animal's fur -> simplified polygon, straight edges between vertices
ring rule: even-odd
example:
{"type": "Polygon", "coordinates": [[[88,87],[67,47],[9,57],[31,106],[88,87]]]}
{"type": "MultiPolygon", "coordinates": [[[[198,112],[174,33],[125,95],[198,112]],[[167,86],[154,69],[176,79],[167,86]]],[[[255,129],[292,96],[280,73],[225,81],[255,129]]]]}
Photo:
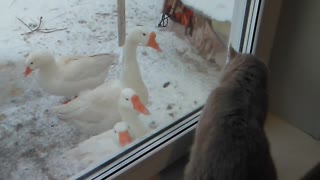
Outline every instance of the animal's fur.
{"type": "Polygon", "coordinates": [[[320,163],[319,163],[315,166],[308,172],[307,173],[301,180],[320,180],[320,163]]]}
{"type": "Polygon", "coordinates": [[[223,72],[219,86],[209,96],[199,121],[191,154],[190,159],[185,171],[185,180],[277,180],[276,170],[270,152],[269,144],[263,128],[265,121],[268,108],[267,85],[268,69],[264,63],[254,56],[247,54],[241,54],[236,52],[230,47],[229,54],[230,62],[226,66],[223,72]]]}

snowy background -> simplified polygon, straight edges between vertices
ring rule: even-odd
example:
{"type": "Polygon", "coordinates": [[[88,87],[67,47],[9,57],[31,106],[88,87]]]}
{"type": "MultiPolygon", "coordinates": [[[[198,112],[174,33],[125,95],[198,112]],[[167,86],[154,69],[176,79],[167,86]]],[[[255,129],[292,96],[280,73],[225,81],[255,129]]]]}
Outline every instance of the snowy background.
{"type": "MultiPolygon", "coordinates": [[[[23,78],[24,66],[24,61],[29,52],[36,49],[47,49],[56,55],[62,55],[110,53],[120,54],[122,49],[118,47],[117,36],[117,9],[115,0],[1,0],[0,5],[0,152],[0,179],[50,179],[63,179],[79,171],[61,160],[64,153],[75,147],[89,136],[82,134],[74,127],[60,120],[48,111],[51,107],[62,102],[64,98],[49,95],[41,90],[32,75],[27,78],[23,78]],[[28,35],[21,35],[31,31],[16,18],[19,18],[30,26],[36,26],[42,16],[42,28],[66,28],[65,30],[48,33],[35,32],[28,35]]],[[[151,119],[155,121],[159,128],[175,120],[203,104],[210,90],[217,85],[217,79],[219,74],[214,65],[206,62],[194,53],[186,41],[177,38],[174,33],[166,29],[156,27],[160,19],[163,1],[137,0],[126,1],[126,12],[127,28],[142,24],[157,33],[157,41],[164,52],[158,53],[152,49],[140,47],[138,49],[138,60],[143,78],[149,90],[151,116],[143,119],[146,123],[151,119]],[[168,86],[164,89],[165,82],[168,86]]],[[[111,78],[116,78],[119,73],[119,64],[111,68],[111,78]]]]}

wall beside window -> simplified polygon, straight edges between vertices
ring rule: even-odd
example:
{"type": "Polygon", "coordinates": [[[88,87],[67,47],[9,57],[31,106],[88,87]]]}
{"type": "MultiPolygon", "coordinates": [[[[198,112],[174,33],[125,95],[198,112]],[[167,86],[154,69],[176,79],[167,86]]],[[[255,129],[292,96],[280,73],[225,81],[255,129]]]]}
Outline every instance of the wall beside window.
{"type": "Polygon", "coordinates": [[[284,119],[289,121],[294,125],[316,138],[320,140],[320,111],[319,107],[320,93],[320,52],[319,48],[320,36],[319,37],[320,27],[319,21],[320,15],[320,1],[309,0],[301,1],[297,1],[283,0],[282,8],[279,22],[270,59],[270,110],[284,119]]]}

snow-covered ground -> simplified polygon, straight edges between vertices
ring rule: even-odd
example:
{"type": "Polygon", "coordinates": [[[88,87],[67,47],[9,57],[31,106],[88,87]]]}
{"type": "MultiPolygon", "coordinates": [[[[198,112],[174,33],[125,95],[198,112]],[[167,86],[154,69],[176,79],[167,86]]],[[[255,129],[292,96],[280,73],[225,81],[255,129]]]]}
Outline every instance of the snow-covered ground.
{"type": "MultiPolygon", "coordinates": [[[[23,77],[24,66],[23,62],[27,54],[34,49],[47,49],[57,55],[112,53],[120,54],[121,50],[117,44],[117,13],[116,0],[16,0],[0,0],[0,175],[0,179],[62,179],[74,174],[77,170],[70,168],[68,164],[59,161],[65,153],[75,147],[81,142],[89,137],[85,134],[81,134],[74,126],[58,119],[48,111],[51,107],[62,102],[63,98],[49,95],[41,90],[32,76],[27,78],[23,77]],[[36,25],[42,15],[42,28],[67,28],[67,29],[50,33],[43,33],[35,32],[29,35],[20,35],[30,31],[17,18],[32,26],[36,25]]],[[[138,47],[138,60],[145,83],[149,90],[151,116],[143,118],[144,121],[154,120],[159,127],[164,126],[203,104],[209,92],[217,83],[218,72],[212,64],[206,62],[194,53],[186,41],[177,38],[174,33],[156,27],[161,16],[162,1],[138,0],[126,1],[127,28],[137,25],[143,25],[157,32],[157,41],[164,52],[160,53],[148,48],[138,47]],[[167,88],[163,87],[166,82],[167,88]]],[[[119,73],[119,65],[115,65],[111,70],[111,78],[116,78],[119,73]]]]}

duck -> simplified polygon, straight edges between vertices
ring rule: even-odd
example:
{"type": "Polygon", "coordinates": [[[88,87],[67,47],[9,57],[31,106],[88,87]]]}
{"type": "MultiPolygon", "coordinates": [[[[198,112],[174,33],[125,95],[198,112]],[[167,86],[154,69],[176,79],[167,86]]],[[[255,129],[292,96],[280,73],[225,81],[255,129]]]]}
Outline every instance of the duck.
{"type": "Polygon", "coordinates": [[[76,166],[81,168],[79,169],[83,169],[94,163],[98,161],[103,157],[108,157],[119,151],[126,146],[132,142],[132,138],[129,132],[129,125],[124,122],[117,122],[113,128],[102,133],[98,135],[90,137],[90,138],[80,143],[72,149],[64,153],[63,156],[71,163],[70,166],[76,166]]]}
{"type": "Polygon", "coordinates": [[[87,166],[94,162],[98,160],[103,156],[112,154],[118,151],[127,146],[136,140],[144,135],[148,131],[143,125],[138,116],[140,114],[146,115],[150,115],[149,111],[141,102],[135,91],[130,88],[126,88],[121,91],[121,94],[119,100],[119,109],[121,116],[121,120],[114,125],[112,129],[103,132],[97,135],[93,136],[86,140],[82,142],[76,147],[68,152],[68,157],[71,157],[76,164],[81,164],[87,166]]]}
{"type": "Polygon", "coordinates": [[[148,130],[143,124],[140,120],[138,116],[138,113],[148,116],[151,113],[149,111],[141,101],[139,97],[135,91],[131,88],[126,88],[124,89],[123,89],[120,96],[118,105],[121,118],[122,122],[125,122],[130,127],[131,135],[132,133],[132,138],[137,139],[141,138],[144,135],[148,132],[148,130]]]}
{"type": "Polygon", "coordinates": [[[133,137],[130,131],[129,132],[130,126],[126,122],[122,121],[120,121],[115,124],[113,128],[113,132],[114,134],[113,139],[118,146],[120,147],[124,147],[133,142],[133,137]]]}
{"type": "Polygon", "coordinates": [[[107,127],[112,127],[120,118],[120,113],[118,109],[118,102],[122,89],[127,88],[132,88],[140,98],[141,102],[146,105],[148,104],[148,91],[142,79],[137,59],[136,49],[140,45],[150,47],[161,53],[161,49],[156,41],[156,34],[147,30],[144,26],[139,26],[132,29],[127,36],[125,42],[123,49],[122,69],[121,74],[119,79],[103,84],[92,90],[85,91],[79,94],[78,98],[75,99],[66,104],[59,105],[52,108],[53,113],[57,115],[59,119],[75,122],[76,124],[80,124],[84,127],[95,126],[96,128],[90,130],[97,133],[103,131],[107,127]]]}
{"type": "Polygon", "coordinates": [[[86,56],[63,56],[59,58],[55,59],[51,53],[42,50],[38,50],[30,53],[26,59],[26,66],[24,74],[27,78],[33,71],[37,70],[36,74],[36,78],[40,87],[50,94],[58,96],[63,96],[70,100],[75,97],[82,91],[93,89],[100,85],[104,83],[110,67],[117,62],[118,57],[114,54],[101,54],[86,56]]]}

